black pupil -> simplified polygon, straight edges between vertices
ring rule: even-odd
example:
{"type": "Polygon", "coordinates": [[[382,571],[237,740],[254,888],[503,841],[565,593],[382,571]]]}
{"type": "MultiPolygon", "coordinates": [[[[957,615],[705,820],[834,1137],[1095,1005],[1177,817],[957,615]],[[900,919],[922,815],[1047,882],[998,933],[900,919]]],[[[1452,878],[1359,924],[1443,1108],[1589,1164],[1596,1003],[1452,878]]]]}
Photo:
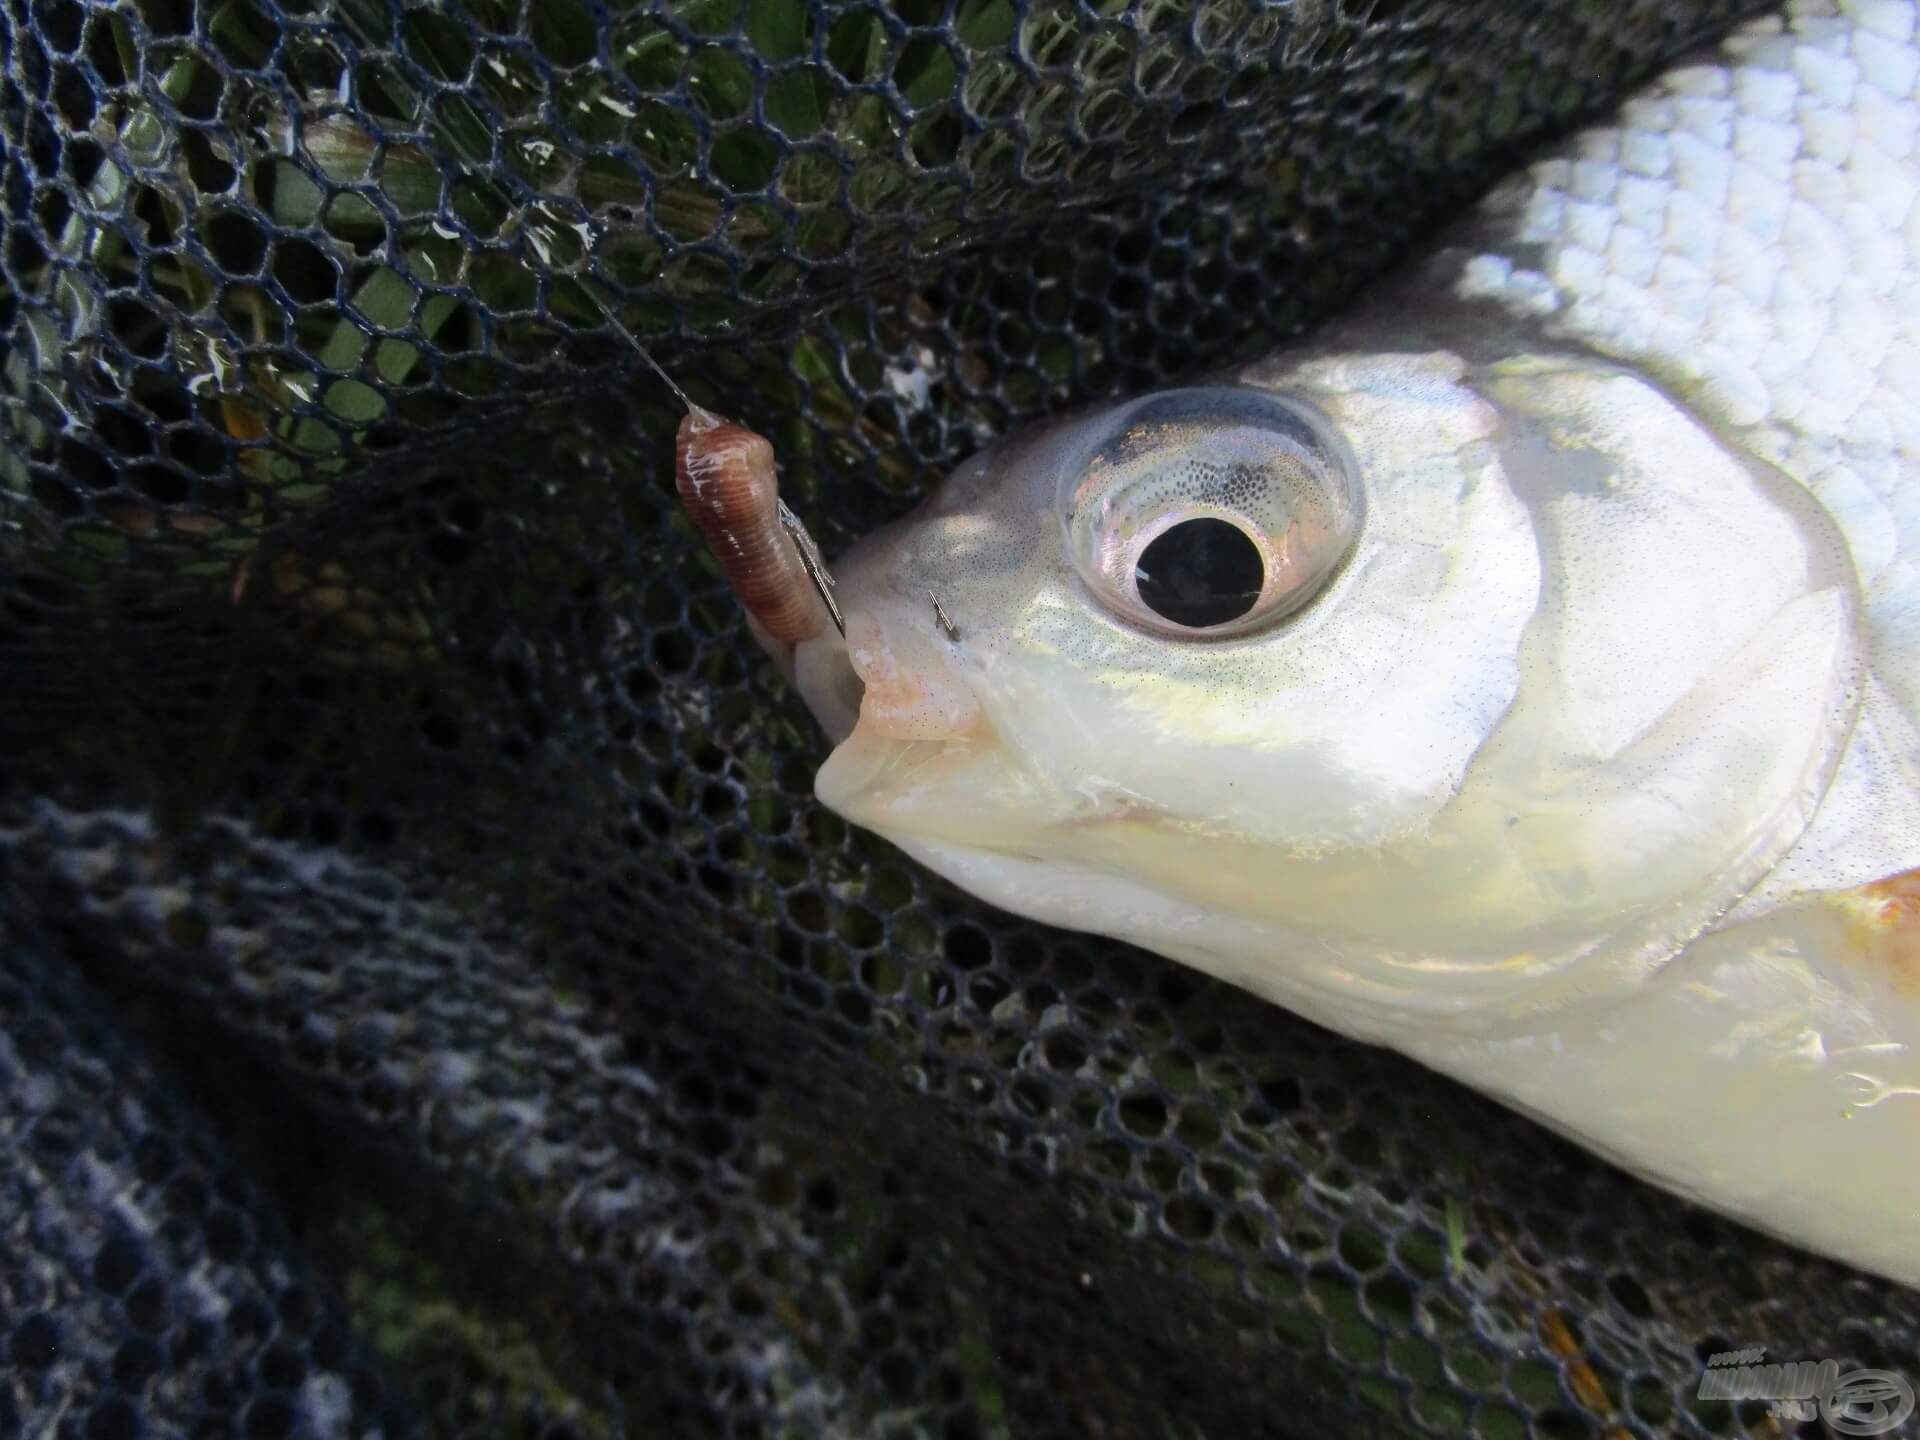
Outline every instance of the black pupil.
{"type": "Polygon", "coordinates": [[[1255,604],[1263,587],[1264,571],[1261,555],[1251,539],[1238,527],[1216,518],[1197,518],[1177,523],[1148,543],[1136,562],[1135,575],[1139,598],[1158,615],[1177,624],[1195,629],[1222,624],[1245,615],[1255,604]]]}

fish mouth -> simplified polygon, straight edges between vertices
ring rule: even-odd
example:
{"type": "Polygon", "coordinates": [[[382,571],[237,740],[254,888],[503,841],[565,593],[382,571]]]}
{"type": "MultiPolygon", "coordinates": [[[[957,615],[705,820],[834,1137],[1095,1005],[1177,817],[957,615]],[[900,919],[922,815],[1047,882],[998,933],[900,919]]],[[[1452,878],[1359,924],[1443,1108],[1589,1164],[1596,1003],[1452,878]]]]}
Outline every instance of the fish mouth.
{"type": "Polygon", "coordinates": [[[1033,784],[1024,767],[1010,763],[1006,749],[983,719],[976,718],[965,730],[934,730],[946,717],[928,709],[916,692],[906,710],[896,713],[884,688],[876,702],[869,686],[856,723],[832,751],[815,776],[815,794],[821,802],[850,821],[904,846],[909,838],[935,839],[985,849],[1000,849],[1027,828],[1019,822],[1033,784]]]}
{"type": "Polygon", "coordinates": [[[965,741],[978,736],[986,727],[985,715],[957,653],[955,640],[908,625],[883,625],[871,610],[855,609],[847,615],[846,643],[849,661],[862,686],[858,715],[859,725],[878,737],[899,741],[965,741]]]}
{"type": "Polygon", "coordinates": [[[832,696],[805,696],[837,744],[816,775],[816,796],[839,814],[894,841],[930,832],[968,842],[992,844],[1004,838],[1011,812],[1025,767],[1012,763],[975,686],[983,682],[965,648],[942,627],[931,604],[924,617],[885,593],[847,609],[845,637],[837,663],[843,686],[832,696]]]}
{"type": "Polygon", "coordinates": [[[892,604],[884,621],[877,606],[857,606],[846,611],[843,633],[818,636],[794,648],[792,675],[810,709],[837,745],[858,729],[889,741],[966,742],[977,738],[988,728],[985,714],[975,692],[973,676],[950,620],[933,606],[928,606],[930,624],[916,624],[892,604]]]}

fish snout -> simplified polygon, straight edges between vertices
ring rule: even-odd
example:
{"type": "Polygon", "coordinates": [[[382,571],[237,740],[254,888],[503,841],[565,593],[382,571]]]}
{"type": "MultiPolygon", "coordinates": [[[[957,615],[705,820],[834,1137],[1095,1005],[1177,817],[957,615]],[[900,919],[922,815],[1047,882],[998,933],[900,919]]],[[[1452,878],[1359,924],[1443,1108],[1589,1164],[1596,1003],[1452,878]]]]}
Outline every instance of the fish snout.
{"type": "Polygon", "coordinates": [[[860,728],[880,738],[908,741],[957,741],[972,738],[985,728],[985,715],[970,679],[963,651],[964,637],[930,600],[923,600],[924,618],[876,607],[849,609],[846,619],[848,657],[864,688],[857,708],[860,728]]]}

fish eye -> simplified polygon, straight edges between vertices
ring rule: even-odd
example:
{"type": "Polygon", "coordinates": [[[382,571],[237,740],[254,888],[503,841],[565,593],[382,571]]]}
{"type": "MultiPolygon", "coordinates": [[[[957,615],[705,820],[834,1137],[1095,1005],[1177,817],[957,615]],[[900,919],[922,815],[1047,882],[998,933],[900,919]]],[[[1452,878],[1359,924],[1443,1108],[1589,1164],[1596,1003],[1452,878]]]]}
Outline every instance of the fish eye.
{"type": "Polygon", "coordinates": [[[1262,390],[1217,385],[1161,392],[1081,423],[1088,434],[1064,470],[1058,501],[1069,550],[1083,582],[1116,617],[1156,633],[1192,639],[1243,636],[1296,612],[1318,595],[1353,550],[1364,508],[1356,461],[1330,420],[1304,401],[1262,390]]]}

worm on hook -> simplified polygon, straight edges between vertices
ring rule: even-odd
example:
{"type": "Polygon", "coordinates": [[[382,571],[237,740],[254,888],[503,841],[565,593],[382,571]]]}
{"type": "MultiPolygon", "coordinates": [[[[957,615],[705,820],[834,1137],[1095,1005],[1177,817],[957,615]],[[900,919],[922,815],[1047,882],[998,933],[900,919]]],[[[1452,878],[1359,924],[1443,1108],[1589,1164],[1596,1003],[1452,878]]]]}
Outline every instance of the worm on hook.
{"type": "Polygon", "coordinates": [[[822,630],[822,609],[843,636],[845,624],[832,594],[832,582],[811,536],[779,498],[772,447],[763,436],[687,401],[688,413],[679,426],[676,444],[676,486],[683,503],[752,620],[770,638],[791,645],[816,637],[822,630]]]}
{"type": "Polygon", "coordinates": [[[845,621],[832,592],[834,581],[809,533],[779,497],[772,445],[763,437],[696,404],[621,321],[612,306],[600,306],[610,328],[630,346],[686,409],[675,442],[676,489],[685,507],[746,611],[749,630],[796,687],[836,743],[852,731],[861,709],[864,687],[847,651],[845,621]],[[829,644],[809,644],[825,638],[827,620],[838,632],[829,644]]]}
{"type": "Polygon", "coordinates": [[[847,624],[833,593],[834,581],[812,537],[779,496],[773,450],[769,440],[692,402],[636,341],[642,356],[687,408],[675,444],[676,491],[746,612],[750,631],[801,695],[836,744],[850,734],[863,710],[865,687],[846,642],[847,624]]]}
{"type": "Polygon", "coordinates": [[[609,310],[606,317],[687,411],[675,436],[676,486],[679,496],[753,622],[766,637],[792,646],[820,634],[818,611],[806,597],[801,578],[815,591],[840,635],[845,638],[845,622],[832,593],[833,580],[811,535],[779,496],[772,446],[763,436],[699,406],[609,310]]]}
{"type": "Polygon", "coordinates": [[[846,623],[833,594],[834,581],[809,533],[779,496],[772,445],[763,437],[694,403],[636,340],[631,343],[687,410],[675,443],[676,488],[686,510],[712,552],[745,611],[749,629],[782,672],[794,683],[836,743],[854,729],[865,689],[845,644],[846,623]]]}

